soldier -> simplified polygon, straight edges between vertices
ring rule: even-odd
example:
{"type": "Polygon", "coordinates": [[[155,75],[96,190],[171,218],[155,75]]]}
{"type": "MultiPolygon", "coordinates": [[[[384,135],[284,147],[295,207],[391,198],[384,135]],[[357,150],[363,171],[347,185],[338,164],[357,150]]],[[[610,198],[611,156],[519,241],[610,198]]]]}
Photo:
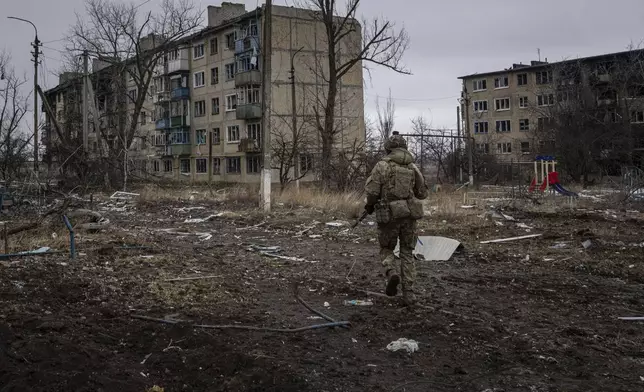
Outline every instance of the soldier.
{"type": "Polygon", "coordinates": [[[368,198],[364,209],[370,214],[375,213],[379,233],[380,257],[387,281],[385,293],[389,296],[395,296],[402,278],[398,271],[402,273],[403,300],[408,306],[416,302],[416,295],[414,291],[414,283],[416,275],[415,261],[412,253],[415,247],[417,239],[417,220],[423,217],[423,211],[422,200],[427,198],[427,189],[422,175],[414,162],[415,158],[407,149],[407,142],[398,132],[394,132],[385,142],[384,147],[388,155],[376,164],[365,184],[365,191],[368,198]],[[396,269],[394,252],[398,239],[400,243],[400,269],[396,269]]]}

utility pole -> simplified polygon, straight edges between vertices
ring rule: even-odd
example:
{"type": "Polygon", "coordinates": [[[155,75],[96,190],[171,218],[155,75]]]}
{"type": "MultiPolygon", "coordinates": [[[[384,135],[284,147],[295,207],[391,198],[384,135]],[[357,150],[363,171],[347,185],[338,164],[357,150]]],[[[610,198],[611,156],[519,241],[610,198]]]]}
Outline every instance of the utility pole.
{"type": "Polygon", "coordinates": [[[463,173],[462,160],[461,139],[461,128],[460,107],[458,106],[456,107],[457,115],[457,128],[458,144],[459,166],[459,182],[462,183],[463,181],[463,173]]]}
{"type": "Polygon", "coordinates": [[[38,74],[39,56],[40,52],[38,48],[42,45],[38,38],[38,33],[35,24],[28,20],[16,17],[10,16],[8,18],[31,24],[34,28],[35,34],[34,42],[32,44],[34,51],[32,52],[34,65],[34,88],[33,92],[34,98],[34,125],[34,173],[38,173],[39,148],[38,139],[38,95],[37,91],[38,87],[38,74]]]}
{"type": "Polygon", "coordinates": [[[263,65],[262,74],[262,116],[263,146],[263,161],[261,185],[261,206],[266,214],[271,212],[271,193],[272,175],[270,133],[271,87],[271,67],[272,45],[272,0],[266,0],[264,15],[264,29],[262,61],[263,65]]]}
{"type": "Polygon", "coordinates": [[[208,132],[208,157],[209,155],[208,164],[208,175],[209,175],[208,179],[208,183],[209,187],[212,185],[213,167],[213,151],[212,153],[213,132],[211,128],[208,132]]]}
{"type": "Polygon", "coordinates": [[[297,129],[296,95],[295,76],[294,59],[297,54],[304,48],[302,47],[292,54],[291,59],[291,68],[290,73],[291,85],[292,121],[292,140],[293,146],[292,153],[294,177],[296,186],[297,193],[300,189],[299,172],[299,152],[298,145],[299,141],[297,129]]]}
{"type": "Polygon", "coordinates": [[[85,154],[88,154],[88,135],[89,131],[88,114],[89,97],[88,66],[88,51],[84,50],[82,55],[83,59],[83,99],[82,104],[83,126],[83,149],[85,154]]]}

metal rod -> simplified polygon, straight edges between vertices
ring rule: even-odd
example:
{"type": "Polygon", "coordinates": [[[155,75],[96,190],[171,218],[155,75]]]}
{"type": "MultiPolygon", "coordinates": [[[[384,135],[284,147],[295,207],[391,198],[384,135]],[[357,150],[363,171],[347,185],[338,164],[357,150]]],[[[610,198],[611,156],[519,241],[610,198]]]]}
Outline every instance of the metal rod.
{"type": "Polygon", "coordinates": [[[63,214],[63,220],[70,234],[70,258],[73,259],[75,258],[75,240],[74,231],[72,226],[67,216],[63,214]]]}

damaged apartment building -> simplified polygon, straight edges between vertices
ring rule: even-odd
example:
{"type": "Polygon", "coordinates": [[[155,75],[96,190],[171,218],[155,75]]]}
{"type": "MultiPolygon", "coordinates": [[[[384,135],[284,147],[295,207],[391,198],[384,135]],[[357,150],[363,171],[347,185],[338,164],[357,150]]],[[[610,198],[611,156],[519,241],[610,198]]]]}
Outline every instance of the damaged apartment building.
{"type": "MultiPolygon", "coordinates": [[[[135,175],[171,180],[229,182],[258,183],[262,166],[263,117],[262,96],[262,39],[264,6],[247,13],[243,4],[225,3],[218,6],[207,6],[208,26],[173,45],[158,63],[148,92],[137,91],[131,75],[115,75],[101,59],[92,59],[88,145],[89,157],[105,155],[106,146],[114,142],[111,130],[120,121],[137,118],[136,136],[127,152],[128,169],[135,175]],[[132,101],[113,96],[108,86],[119,76],[127,86],[127,95],[147,94],[141,113],[134,117],[132,101]],[[128,113],[124,116],[104,116],[112,102],[126,102],[128,113]]],[[[316,157],[320,151],[319,136],[314,119],[316,111],[322,113],[327,89],[324,65],[328,58],[325,27],[309,10],[290,7],[272,6],[272,46],[270,86],[266,86],[271,96],[270,120],[272,145],[287,144],[291,138],[293,108],[303,141],[296,162],[301,173],[308,173],[303,180],[315,180],[316,157]],[[292,100],[292,88],[295,92],[295,106],[292,100]],[[293,72],[295,87],[290,84],[293,72]]],[[[338,149],[365,141],[363,81],[362,66],[359,62],[341,79],[336,119],[343,126],[336,137],[338,149]]],[[[81,132],[80,103],[82,99],[82,78],[77,74],[62,74],[58,86],[45,92],[50,109],[59,125],[69,121],[76,134],[81,132]]],[[[57,162],[51,153],[57,144],[52,118],[48,118],[44,143],[47,148],[50,171],[57,171],[57,162]]],[[[361,32],[358,28],[345,37],[345,47],[361,47],[361,32]]],[[[279,157],[275,157],[272,165],[275,171],[272,179],[279,181],[277,170],[279,157]]]]}
{"type": "Polygon", "coordinates": [[[573,164],[570,154],[589,154],[590,158],[578,158],[577,163],[592,160],[607,170],[619,171],[624,165],[642,165],[644,160],[644,74],[641,70],[644,63],[644,49],[621,52],[555,62],[533,61],[529,64],[514,64],[509,68],[493,72],[475,73],[462,77],[461,110],[464,128],[473,139],[479,156],[488,155],[507,170],[510,162],[531,162],[539,155],[553,156],[573,164]]]}

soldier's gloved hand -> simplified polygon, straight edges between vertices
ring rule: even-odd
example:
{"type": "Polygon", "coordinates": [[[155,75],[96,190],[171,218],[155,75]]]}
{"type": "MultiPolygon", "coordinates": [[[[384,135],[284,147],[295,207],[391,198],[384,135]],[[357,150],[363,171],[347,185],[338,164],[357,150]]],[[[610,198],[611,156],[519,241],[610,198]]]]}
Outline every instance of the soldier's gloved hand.
{"type": "Polygon", "coordinates": [[[369,215],[373,214],[375,210],[375,207],[376,206],[367,204],[364,208],[367,212],[369,215]]]}

